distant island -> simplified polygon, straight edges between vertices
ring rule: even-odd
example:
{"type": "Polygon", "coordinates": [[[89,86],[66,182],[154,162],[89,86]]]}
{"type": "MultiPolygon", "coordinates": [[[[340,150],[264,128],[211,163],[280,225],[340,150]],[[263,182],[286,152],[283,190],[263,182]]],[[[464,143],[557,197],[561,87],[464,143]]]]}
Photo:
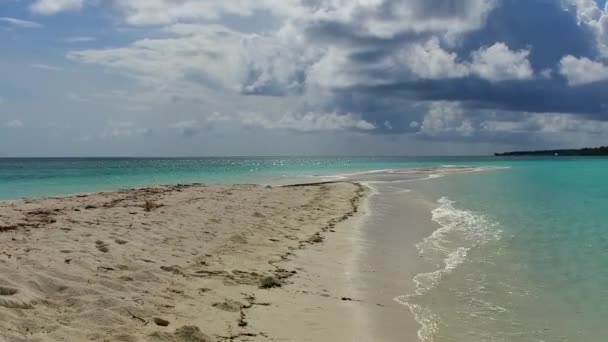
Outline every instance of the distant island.
{"type": "Polygon", "coordinates": [[[518,151],[502,153],[495,153],[494,156],[508,156],[506,157],[515,156],[608,156],[608,146],[601,146],[603,147],[592,148],[572,149],[550,150],[526,151],[518,151]]]}

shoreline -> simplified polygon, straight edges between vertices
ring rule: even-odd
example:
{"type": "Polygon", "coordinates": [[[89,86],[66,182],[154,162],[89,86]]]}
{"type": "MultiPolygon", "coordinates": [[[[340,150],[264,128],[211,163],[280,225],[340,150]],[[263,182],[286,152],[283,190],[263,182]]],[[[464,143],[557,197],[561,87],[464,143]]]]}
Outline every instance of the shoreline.
{"type": "MultiPolygon", "coordinates": [[[[278,304],[271,306],[257,306],[252,308],[251,323],[262,330],[267,331],[274,341],[376,341],[367,327],[368,318],[361,306],[364,294],[360,292],[356,283],[358,268],[358,261],[364,242],[362,237],[364,220],[370,213],[369,204],[373,190],[364,184],[357,183],[364,189],[365,193],[360,199],[357,212],[351,217],[338,223],[325,237],[323,243],[308,246],[294,252],[291,257],[280,262],[282,267],[297,269],[298,273],[291,279],[291,283],[278,293],[264,293],[261,300],[272,300],[278,304]]],[[[268,341],[264,338],[251,341],[268,341]]]]}
{"type": "MultiPolygon", "coordinates": [[[[433,220],[433,210],[439,206],[431,194],[412,190],[398,191],[392,194],[379,190],[375,182],[359,182],[368,189],[356,216],[339,224],[335,232],[327,236],[323,244],[297,251],[294,257],[281,263],[287,267],[295,267],[306,271],[295,276],[293,281],[278,297],[280,305],[272,308],[266,307],[253,307],[252,323],[272,333],[275,341],[411,341],[428,340],[419,334],[427,328],[409,306],[398,300],[402,296],[416,292],[415,276],[436,271],[437,263],[428,259],[423,259],[416,245],[442,227],[433,220]],[[409,220],[404,227],[399,221],[405,217],[409,220]]],[[[432,177],[404,180],[405,184],[414,181],[430,181],[432,177]]],[[[278,298],[273,294],[268,294],[268,298],[278,298]]],[[[390,180],[379,184],[391,184],[390,180]]]]}
{"type": "MultiPolygon", "coordinates": [[[[0,215],[0,244],[12,243],[22,230],[30,234],[51,225],[56,228],[66,221],[55,218],[68,212],[67,222],[76,223],[89,214],[82,236],[97,239],[93,247],[105,254],[116,234],[100,237],[86,229],[111,228],[121,236],[134,226],[116,228],[116,217],[143,225],[146,216],[154,216],[154,228],[143,227],[143,234],[156,233],[169,249],[160,254],[168,259],[160,269],[148,268],[142,281],[145,285],[168,272],[175,279],[165,279],[171,285],[164,288],[153,286],[158,295],[170,301],[161,309],[176,318],[154,317],[150,310],[141,314],[134,311],[139,305],[108,309],[106,303],[100,305],[109,315],[110,329],[127,324],[136,333],[111,336],[110,341],[187,341],[195,335],[194,341],[294,341],[342,340],[367,341],[419,340],[420,323],[409,307],[395,299],[416,291],[414,275],[435,271],[436,265],[421,258],[416,245],[439,228],[430,213],[438,205],[426,194],[410,190],[411,181],[427,181],[445,174],[474,172],[482,168],[454,167],[431,168],[371,173],[381,180],[369,179],[369,172],[359,174],[359,179],[334,180],[273,186],[251,185],[173,185],[31,199],[0,201],[0,207],[27,213],[21,223],[6,224],[8,215],[0,215]],[[177,225],[183,227],[185,223],[212,227],[203,232],[209,240],[200,245],[184,243],[181,231],[157,232],[177,225]],[[184,315],[185,305],[197,308],[202,315],[184,315]],[[251,233],[265,233],[257,238],[271,242],[251,244],[251,233]],[[193,293],[207,298],[201,303],[192,304],[193,293]],[[231,232],[219,239],[216,229],[226,229],[231,232]],[[210,254],[200,252],[208,246],[220,248],[210,254]],[[285,201],[300,203],[294,207],[283,208],[285,201]],[[261,232],[254,232],[243,227],[252,224],[261,232]],[[280,193],[271,201],[263,194],[280,193]],[[179,325],[191,330],[183,337],[179,325]],[[226,209],[234,206],[240,209],[227,214],[226,209]],[[282,235],[286,240],[270,237],[266,235],[282,235]],[[202,282],[206,286],[194,288],[192,284],[202,282]],[[185,254],[184,244],[195,258],[185,254]],[[173,198],[182,198],[178,202],[167,204],[173,198]],[[114,212],[121,207],[129,209],[120,213],[114,212]],[[201,317],[208,314],[218,316],[210,319],[201,317]],[[12,241],[3,241],[10,232],[12,241]],[[194,260],[196,271],[189,271],[194,260]],[[221,222],[232,215],[229,223],[221,222]],[[176,234],[179,244],[173,246],[176,234]],[[248,199],[240,204],[240,196],[248,199]],[[158,325],[167,321],[168,327],[158,325]]],[[[12,255],[5,252],[0,258],[0,289],[20,292],[15,296],[0,296],[0,322],[16,318],[6,314],[5,309],[29,310],[47,302],[46,293],[30,293],[24,297],[16,284],[2,280],[13,276],[5,266],[12,255]]],[[[106,262],[87,276],[87,282],[96,281],[100,273],[128,273],[153,259],[123,260],[124,264],[112,265],[106,262]]],[[[72,256],[73,250],[60,248],[58,253],[45,249],[55,257],[72,256]]],[[[98,326],[84,328],[98,331],[83,337],[94,340],[103,338],[98,326]]],[[[135,279],[127,276],[111,287],[128,287],[135,279]]],[[[36,340],[37,334],[28,326],[22,340],[36,340]]],[[[42,243],[47,247],[57,243],[47,233],[42,243]]],[[[0,324],[7,331],[16,331],[10,322],[0,324]]],[[[189,229],[190,238],[201,241],[195,230],[189,229]]],[[[85,262],[90,273],[90,263],[102,262],[98,259],[85,262]]],[[[70,286],[52,284],[63,291],[70,286]]],[[[105,297],[117,297],[112,289],[105,297]]],[[[7,340],[21,341],[12,334],[7,340]]],[[[59,228],[67,234],[73,229],[59,228]]],[[[25,249],[38,250],[36,244],[25,249]]],[[[61,324],[49,330],[65,328],[61,324]]],[[[35,283],[37,290],[46,286],[35,283]]]]}
{"type": "Polygon", "coordinates": [[[0,341],[71,340],[76,333],[81,339],[136,342],[145,341],[371,341],[426,340],[419,334],[427,327],[409,305],[398,300],[417,291],[416,275],[435,273],[443,260],[424,259],[417,245],[442,227],[432,219],[437,198],[416,186],[445,175],[490,170],[482,167],[445,166],[447,167],[364,172],[348,176],[344,179],[282,185],[172,185],[32,199],[0,201],[0,244],[10,246],[0,256],[0,329],[0,341]],[[59,322],[46,327],[42,322],[55,320],[59,322]],[[46,311],[30,317],[40,306],[46,311]],[[94,289],[90,294],[85,289],[92,284],[94,289]],[[148,303],[147,296],[159,298],[148,303]]]}
{"type": "Polygon", "coordinates": [[[286,187],[311,184],[323,184],[344,182],[373,183],[376,177],[382,178],[381,182],[393,180],[398,182],[406,180],[418,180],[424,178],[434,177],[436,172],[440,175],[448,175],[454,173],[464,173],[503,169],[510,167],[500,166],[477,166],[455,165],[439,165],[426,167],[413,167],[386,169],[377,169],[349,170],[348,172],[323,174],[297,175],[287,176],[283,175],[270,178],[258,178],[251,176],[243,181],[231,182],[201,182],[201,180],[191,181],[161,182],[154,182],[142,184],[138,182],[121,184],[109,184],[89,190],[82,190],[89,188],[82,185],[68,191],[59,191],[43,192],[26,195],[14,189],[13,193],[21,193],[21,195],[13,195],[9,197],[0,197],[0,202],[27,201],[45,199],[59,199],[67,197],[124,191],[134,191],[152,188],[173,187],[210,186],[251,185],[286,187]]]}

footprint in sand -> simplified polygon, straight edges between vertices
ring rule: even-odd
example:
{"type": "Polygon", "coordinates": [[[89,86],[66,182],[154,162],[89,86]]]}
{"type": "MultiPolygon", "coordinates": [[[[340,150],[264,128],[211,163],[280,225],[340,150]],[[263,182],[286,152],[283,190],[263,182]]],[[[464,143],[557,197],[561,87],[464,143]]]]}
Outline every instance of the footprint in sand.
{"type": "Polygon", "coordinates": [[[25,310],[28,309],[32,309],[33,307],[32,303],[24,301],[23,299],[16,298],[11,296],[17,295],[19,291],[17,289],[13,288],[0,286],[0,307],[3,307],[11,309],[21,309],[25,310]]]}
{"type": "Polygon", "coordinates": [[[149,335],[151,341],[174,342],[214,342],[217,340],[201,332],[199,328],[195,326],[183,326],[175,331],[174,333],[155,332],[149,335]]]}
{"type": "Polygon", "coordinates": [[[159,326],[166,327],[170,325],[170,322],[167,320],[161,318],[155,317],[153,320],[155,324],[159,326]]]}
{"type": "Polygon", "coordinates": [[[18,293],[18,290],[13,288],[8,287],[4,287],[0,286],[0,296],[12,296],[18,293]]]}
{"type": "Polygon", "coordinates": [[[239,310],[245,306],[240,302],[228,299],[227,298],[224,302],[220,302],[212,304],[212,306],[218,309],[225,311],[232,312],[236,312],[241,311],[239,310]]]}
{"type": "Polygon", "coordinates": [[[108,245],[104,242],[100,240],[98,240],[94,243],[96,244],[96,248],[100,251],[104,253],[110,252],[109,251],[108,245]]]}
{"type": "Polygon", "coordinates": [[[240,244],[245,244],[247,243],[247,239],[242,235],[240,234],[236,234],[232,236],[228,239],[232,242],[240,244]]]}

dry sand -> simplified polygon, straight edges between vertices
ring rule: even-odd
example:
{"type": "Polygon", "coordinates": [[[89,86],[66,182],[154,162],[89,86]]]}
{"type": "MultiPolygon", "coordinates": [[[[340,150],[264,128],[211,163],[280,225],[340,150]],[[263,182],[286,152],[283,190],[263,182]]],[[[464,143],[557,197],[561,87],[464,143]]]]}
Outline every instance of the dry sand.
{"type": "Polygon", "coordinates": [[[311,292],[317,301],[311,314],[318,320],[326,316],[335,319],[337,329],[349,329],[356,318],[349,308],[353,301],[341,298],[348,290],[340,279],[345,267],[342,260],[329,260],[320,253],[300,266],[290,260],[298,250],[320,249],[325,236],[342,243],[334,246],[336,250],[349,248],[349,224],[340,223],[353,216],[365,191],[362,186],[350,182],[292,187],[230,186],[172,186],[120,191],[56,198],[0,202],[0,341],[250,341],[285,340],[269,333],[281,333],[281,322],[263,317],[290,317],[291,326],[301,328],[289,332],[294,341],[331,339],[314,337],[314,322],[306,325],[306,311],[289,309],[289,299],[296,305],[308,303],[311,292]],[[323,277],[323,282],[316,282],[314,277],[323,277]],[[307,267],[315,268],[315,272],[308,273],[307,267]],[[333,239],[332,234],[344,237],[333,239]]]}

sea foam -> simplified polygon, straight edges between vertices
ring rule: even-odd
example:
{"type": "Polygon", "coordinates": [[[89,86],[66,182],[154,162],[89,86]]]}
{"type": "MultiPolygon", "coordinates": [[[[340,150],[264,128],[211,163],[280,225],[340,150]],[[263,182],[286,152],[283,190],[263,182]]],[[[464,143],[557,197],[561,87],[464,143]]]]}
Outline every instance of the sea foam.
{"type": "Polygon", "coordinates": [[[416,245],[420,255],[425,258],[442,260],[437,270],[431,272],[418,274],[413,278],[416,288],[415,293],[396,297],[395,301],[408,307],[421,327],[418,333],[419,341],[424,342],[432,342],[438,329],[439,318],[429,309],[413,302],[413,299],[426,294],[438,285],[443,277],[458,268],[458,266],[465,262],[468,254],[472,249],[483,244],[500,239],[501,233],[497,223],[483,215],[454,207],[455,202],[446,197],[442,197],[438,201],[439,206],[432,211],[432,219],[441,226],[429,236],[416,245]]]}

